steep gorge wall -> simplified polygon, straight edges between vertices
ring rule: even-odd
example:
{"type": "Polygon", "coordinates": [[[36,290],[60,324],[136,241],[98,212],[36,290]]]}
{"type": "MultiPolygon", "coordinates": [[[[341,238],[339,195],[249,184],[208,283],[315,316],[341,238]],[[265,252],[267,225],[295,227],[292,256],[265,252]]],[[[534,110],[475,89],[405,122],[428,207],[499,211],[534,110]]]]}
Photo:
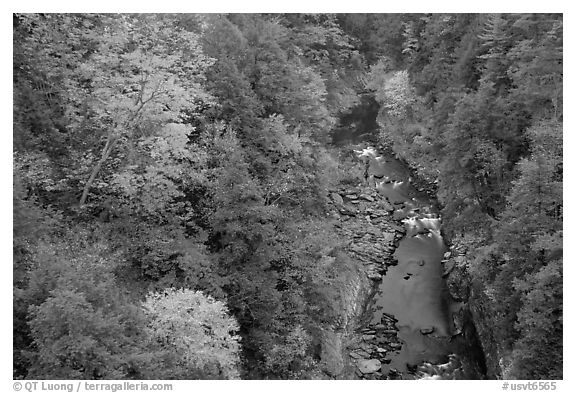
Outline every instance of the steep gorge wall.
{"type": "Polygon", "coordinates": [[[389,265],[394,263],[392,256],[398,241],[403,235],[404,229],[393,222],[391,214],[395,209],[371,187],[343,187],[330,192],[331,206],[331,215],[339,236],[346,240],[339,251],[327,256],[333,259],[334,266],[340,277],[340,284],[336,290],[339,300],[339,316],[330,326],[321,330],[318,334],[321,348],[321,368],[329,377],[339,379],[354,379],[357,375],[356,366],[350,362],[347,352],[347,347],[357,339],[357,332],[367,321],[363,320],[367,306],[375,292],[375,282],[379,281],[389,265]]]}
{"type": "Polygon", "coordinates": [[[477,363],[486,368],[479,371],[489,379],[498,379],[502,377],[501,355],[496,341],[493,334],[493,325],[491,321],[491,312],[490,301],[484,291],[483,285],[472,278],[467,266],[465,249],[453,244],[448,258],[444,260],[445,277],[450,295],[456,300],[463,303],[461,309],[454,314],[455,324],[460,331],[460,335],[466,347],[481,346],[482,353],[475,354],[477,363]]]}

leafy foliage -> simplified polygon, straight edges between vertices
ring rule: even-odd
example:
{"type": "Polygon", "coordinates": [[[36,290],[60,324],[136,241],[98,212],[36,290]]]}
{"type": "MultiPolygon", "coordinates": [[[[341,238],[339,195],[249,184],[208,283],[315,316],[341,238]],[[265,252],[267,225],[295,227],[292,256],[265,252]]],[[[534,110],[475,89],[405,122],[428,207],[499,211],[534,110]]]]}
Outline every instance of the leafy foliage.
{"type": "MultiPolygon", "coordinates": [[[[137,347],[139,318],[137,311],[116,287],[112,273],[113,265],[111,260],[106,258],[106,245],[98,242],[88,246],[91,239],[78,234],[75,239],[57,240],[52,244],[40,244],[36,249],[26,288],[20,288],[15,293],[15,301],[23,307],[28,304],[28,312],[30,335],[33,340],[29,350],[24,352],[30,363],[28,377],[41,379],[48,378],[75,379],[125,378],[130,372],[130,359],[137,347]]],[[[85,231],[78,229],[80,234],[88,235],[85,231]]]]}
{"type": "Polygon", "coordinates": [[[239,337],[235,334],[239,328],[234,318],[229,316],[224,304],[198,292],[187,290],[167,290],[162,293],[153,293],[147,296],[144,306],[148,321],[147,332],[153,345],[160,346],[156,355],[164,359],[169,365],[166,370],[159,370],[157,375],[179,379],[188,379],[195,368],[204,371],[205,377],[214,378],[234,379],[239,378],[238,364],[239,360],[239,337]]]}
{"type": "Polygon", "coordinates": [[[330,133],[342,116],[360,102],[379,107],[380,141],[409,163],[422,178],[436,184],[447,235],[469,247],[467,269],[489,303],[489,316],[500,351],[511,359],[509,377],[548,378],[561,376],[561,354],[545,366],[538,362],[550,347],[560,354],[562,325],[562,88],[563,24],[561,15],[535,14],[494,15],[454,14],[286,14],[168,15],[138,14],[16,14],[13,27],[14,67],[14,376],[20,378],[305,378],[318,375],[313,342],[319,327],[337,324],[340,302],[337,287],[352,267],[344,259],[335,257],[340,242],[326,217],[326,191],[341,184],[357,184],[362,169],[330,146],[330,133]]]}

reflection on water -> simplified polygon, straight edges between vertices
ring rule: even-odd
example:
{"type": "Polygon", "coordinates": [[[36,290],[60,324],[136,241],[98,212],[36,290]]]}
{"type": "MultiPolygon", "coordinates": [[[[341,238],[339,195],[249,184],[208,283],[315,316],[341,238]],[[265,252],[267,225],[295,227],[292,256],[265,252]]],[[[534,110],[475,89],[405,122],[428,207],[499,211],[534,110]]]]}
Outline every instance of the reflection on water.
{"type": "Polygon", "coordinates": [[[380,285],[375,306],[374,321],[379,320],[384,312],[394,315],[398,319],[399,337],[404,343],[399,354],[393,358],[389,367],[405,372],[406,364],[415,365],[425,360],[434,362],[443,360],[448,353],[447,340],[451,333],[450,320],[446,302],[443,296],[444,286],[440,262],[445,249],[438,228],[433,228],[433,232],[411,236],[409,231],[405,238],[401,241],[394,255],[398,261],[398,265],[389,268],[380,285]],[[432,330],[431,334],[421,333],[432,330]]]}
{"type": "Polygon", "coordinates": [[[418,193],[410,183],[410,174],[403,164],[392,158],[371,160],[370,171],[375,177],[383,179],[376,184],[378,191],[397,207],[393,218],[403,221],[407,234],[400,242],[394,256],[399,264],[389,268],[380,285],[373,307],[373,323],[377,323],[384,313],[392,314],[397,318],[398,336],[403,344],[401,350],[391,356],[391,363],[382,367],[386,372],[393,368],[403,373],[405,378],[409,378],[407,366],[415,366],[424,362],[439,363],[447,361],[450,353],[450,337],[452,330],[449,310],[450,306],[442,273],[441,261],[446,248],[440,233],[440,220],[425,195],[418,193]]]}

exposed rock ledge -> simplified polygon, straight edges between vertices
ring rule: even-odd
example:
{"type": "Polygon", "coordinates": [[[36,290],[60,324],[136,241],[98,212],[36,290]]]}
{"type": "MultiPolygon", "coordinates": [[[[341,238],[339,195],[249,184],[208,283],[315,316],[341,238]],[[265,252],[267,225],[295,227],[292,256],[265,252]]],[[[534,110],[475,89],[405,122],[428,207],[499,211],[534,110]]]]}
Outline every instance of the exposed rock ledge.
{"type": "Polygon", "coordinates": [[[332,378],[341,379],[350,379],[377,374],[391,345],[396,345],[394,321],[390,321],[390,325],[382,325],[379,332],[368,330],[358,333],[363,323],[362,319],[365,309],[375,292],[377,282],[381,280],[388,267],[397,263],[392,256],[398,242],[404,234],[404,228],[394,223],[392,218],[393,206],[372,187],[353,187],[330,190],[329,197],[331,201],[331,214],[339,235],[347,240],[342,252],[338,256],[340,261],[354,268],[349,271],[344,284],[339,290],[342,301],[341,316],[329,327],[319,332],[321,365],[323,371],[332,378]],[[379,335],[383,332],[388,332],[390,337],[384,339],[379,335]],[[349,357],[347,351],[349,347],[355,348],[349,357]]]}
{"type": "Polygon", "coordinates": [[[500,378],[502,373],[501,366],[501,356],[496,341],[493,336],[493,327],[489,319],[490,307],[489,300],[485,294],[484,290],[478,282],[473,281],[467,269],[468,263],[466,255],[468,251],[463,245],[453,244],[445,255],[442,263],[444,271],[443,276],[446,281],[451,296],[461,304],[460,309],[452,313],[454,325],[457,329],[455,336],[459,336],[472,352],[474,346],[480,347],[483,353],[470,354],[470,358],[478,364],[484,364],[486,369],[478,370],[480,374],[485,374],[487,378],[492,379],[500,378]]]}

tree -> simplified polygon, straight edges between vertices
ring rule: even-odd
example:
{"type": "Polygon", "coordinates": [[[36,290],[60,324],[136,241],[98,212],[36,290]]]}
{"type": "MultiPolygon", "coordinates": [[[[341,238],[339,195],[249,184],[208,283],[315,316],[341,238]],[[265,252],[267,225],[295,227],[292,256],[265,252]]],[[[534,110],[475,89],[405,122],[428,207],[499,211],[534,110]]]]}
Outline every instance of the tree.
{"type": "Polygon", "coordinates": [[[124,312],[115,315],[104,308],[97,309],[82,293],[67,289],[55,289],[46,301],[39,306],[31,308],[30,313],[31,320],[30,324],[35,346],[37,348],[28,377],[36,379],[103,379],[121,379],[127,376],[128,361],[131,341],[127,337],[128,326],[124,312]]]}
{"type": "Polygon", "coordinates": [[[66,15],[22,15],[23,23],[30,30],[23,44],[23,52],[35,59],[34,72],[45,75],[49,82],[60,83],[62,90],[61,104],[66,122],[66,131],[76,140],[86,136],[93,140],[93,145],[81,154],[89,154],[86,165],[90,167],[82,187],[80,206],[84,205],[97,177],[113,153],[116,152],[114,166],[133,165],[136,158],[134,150],[137,139],[152,135],[168,123],[180,123],[197,109],[200,102],[209,101],[209,97],[199,85],[204,70],[212,62],[200,50],[196,35],[178,28],[172,18],[155,15],[144,16],[66,15]]]}
{"type": "Polygon", "coordinates": [[[203,50],[210,56],[216,59],[216,63],[207,70],[207,88],[217,99],[218,105],[211,109],[215,120],[223,120],[243,134],[247,134],[246,139],[251,135],[250,129],[257,127],[257,118],[263,114],[263,107],[251,85],[245,71],[249,63],[249,54],[250,44],[239,27],[234,24],[224,15],[206,15],[205,28],[202,32],[201,39],[203,50]]]}
{"type": "Polygon", "coordinates": [[[376,98],[387,111],[389,115],[401,118],[405,118],[412,103],[416,100],[411,89],[408,73],[405,71],[397,71],[390,78],[385,81],[381,89],[376,89],[376,98]]]}
{"type": "Polygon", "coordinates": [[[518,320],[515,327],[520,331],[520,338],[516,343],[513,351],[509,374],[505,376],[514,379],[561,379],[563,364],[563,313],[562,296],[563,292],[562,275],[562,259],[552,259],[548,264],[526,279],[514,281],[515,287],[522,295],[522,306],[518,313],[518,320]]]}
{"type": "Polygon", "coordinates": [[[20,349],[30,364],[25,377],[39,379],[59,378],[64,379],[107,379],[127,378],[133,371],[133,357],[138,354],[141,340],[141,319],[137,308],[131,304],[115,284],[113,272],[115,266],[112,254],[105,244],[90,238],[89,232],[78,227],[64,239],[51,238],[51,243],[40,243],[33,251],[27,285],[15,292],[16,305],[27,306],[29,333],[32,340],[28,347],[20,349]]]}
{"type": "MultiPolygon", "coordinates": [[[[536,236],[553,233],[562,230],[562,129],[560,124],[548,121],[539,123],[528,130],[528,134],[531,140],[532,155],[518,163],[519,177],[514,183],[508,199],[507,209],[502,214],[502,222],[497,233],[503,244],[522,246],[517,251],[523,253],[532,253],[530,245],[536,236]]],[[[514,252],[510,255],[519,255],[514,252]]]]}
{"type": "Polygon", "coordinates": [[[185,223],[192,208],[183,199],[186,190],[192,189],[202,186],[206,181],[205,175],[206,167],[206,152],[197,145],[188,144],[189,136],[193,130],[191,126],[175,123],[169,123],[153,135],[140,138],[132,148],[134,154],[139,160],[134,159],[131,165],[126,166],[111,176],[110,188],[122,197],[119,202],[142,217],[158,223],[164,223],[169,222],[173,219],[185,223]]]}
{"type": "Polygon", "coordinates": [[[496,338],[503,353],[511,353],[511,363],[508,378],[542,378],[561,375],[561,350],[552,351],[555,355],[546,357],[553,360],[544,364],[537,361],[546,352],[561,347],[562,325],[562,304],[561,300],[562,278],[562,130],[561,125],[554,121],[542,121],[527,130],[531,146],[531,155],[517,163],[519,174],[507,198],[507,206],[493,227],[493,239],[490,246],[492,252],[479,260],[485,270],[491,270],[491,274],[484,275],[483,282],[493,296],[492,309],[494,313],[493,321],[496,338]],[[497,299],[507,299],[503,303],[497,299]]]}
{"type": "Polygon", "coordinates": [[[238,379],[240,375],[239,366],[240,339],[237,333],[239,327],[234,318],[228,315],[228,311],[223,303],[201,293],[197,291],[170,289],[160,293],[152,293],[147,296],[144,306],[148,322],[146,331],[150,338],[151,345],[157,347],[158,356],[164,359],[163,367],[153,371],[153,375],[158,379],[187,379],[199,370],[208,378],[238,379]]]}
{"type": "Polygon", "coordinates": [[[560,121],[563,113],[562,103],[563,85],[563,52],[562,48],[563,42],[563,23],[561,15],[524,15],[514,22],[514,27],[522,32],[523,39],[516,42],[507,55],[512,64],[507,71],[514,84],[511,94],[515,101],[523,102],[536,117],[542,116],[551,118],[560,121]]]}
{"type": "Polygon", "coordinates": [[[276,374],[285,377],[296,378],[299,376],[299,372],[303,369],[309,368],[312,362],[312,358],[307,353],[307,349],[310,345],[311,341],[310,335],[300,326],[296,326],[285,338],[285,342],[280,345],[276,343],[266,356],[266,366],[271,374],[276,374]]]}

